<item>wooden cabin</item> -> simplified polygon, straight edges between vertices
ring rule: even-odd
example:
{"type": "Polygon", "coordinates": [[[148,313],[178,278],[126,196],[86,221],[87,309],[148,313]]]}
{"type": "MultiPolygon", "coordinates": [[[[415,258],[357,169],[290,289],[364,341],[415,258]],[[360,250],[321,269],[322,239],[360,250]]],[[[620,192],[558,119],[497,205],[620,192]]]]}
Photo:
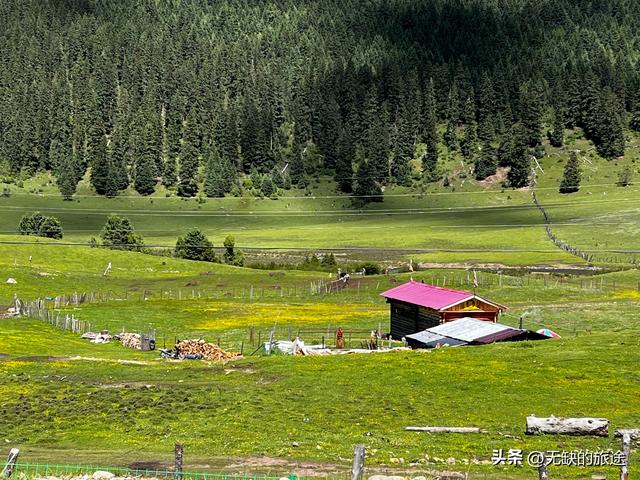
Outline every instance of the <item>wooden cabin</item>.
{"type": "Polygon", "coordinates": [[[393,339],[400,339],[407,336],[459,318],[472,318],[495,323],[503,311],[507,310],[507,307],[480,297],[470,292],[454,290],[414,281],[411,281],[380,294],[390,303],[390,332],[393,339]]]}

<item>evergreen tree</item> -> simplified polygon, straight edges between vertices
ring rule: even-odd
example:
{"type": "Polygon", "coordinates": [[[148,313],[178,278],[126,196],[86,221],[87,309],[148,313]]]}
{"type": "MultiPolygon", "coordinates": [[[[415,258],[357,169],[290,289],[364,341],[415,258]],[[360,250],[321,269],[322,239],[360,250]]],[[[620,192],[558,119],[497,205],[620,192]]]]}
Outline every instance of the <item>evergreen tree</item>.
{"type": "Polygon", "coordinates": [[[531,138],[530,131],[521,126],[514,130],[514,137],[510,165],[510,169],[507,175],[508,182],[512,188],[521,188],[529,185],[529,177],[531,172],[530,161],[530,155],[528,149],[528,142],[531,138]]]}
{"type": "Polygon", "coordinates": [[[198,193],[197,176],[199,164],[198,153],[199,143],[196,124],[196,119],[195,112],[192,110],[186,123],[183,130],[183,134],[182,145],[180,153],[178,195],[182,197],[193,197],[198,193]]]}
{"type": "Polygon", "coordinates": [[[99,195],[113,196],[118,192],[114,190],[114,178],[113,173],[108,155],[105,132],[101,123],[93,123],[88,130],[87,143],[88,158],[91,169],[90,182],[99,195]]]}
{"type": "Polygon", "coordinates": [[[209,197],[223,197],[226,193],[230,192],[233,185],[234,176],[228,160],[220,157],[218,150],[216,146],[212,146],[208,151],[206,155],[206,161],[204,183],[204,192],[209,197]]]}
{"type": "Polygon", "coordinates": [[[554,117],[554,121],[552,129],[548,131],[548,138],[551,145],[555,147],[562,147],[564,144],[564,133],[565,125],[564,120],[563,113],[560,108],[556,108],[554,117]]]}
{"type": "Polygon", "coordinates": [[[423,176],[428,180],[433,180],[435,176],[438,157],[438,145],[436,108],[434,91],[433,80],[430,80],[427,87],[427,91],[425,99],[424,112],[424,139],[427,149],[425,156],[422,163],[423,176]]]}
{"type": "Polygon", "coordinates": [[[565,166],[562,179],[559,188],[559,192],[565,194],[577,192],[580,188],[581,174],[577,156],[575,152],[572,152],[565,166]]]}
{"type": "Polygon", "coordinates": [[[630,167],[626,164],[620,172],[618,177],[617,186],[622,187],[626,187],[632,184],[632,173],[630,167]]]}
{"type": "Polygon", "coordinates": [[[101,233],[102,245],[108,248],[140,251],[144,245],[142,238],[139,234],[135,232],[132,224],[129,219],[115,215],[109,215],[101,233]]]}
{"type": "Polygon", "coordinates": [[[496,173],[497,165],[497,160],[495,152],[490,144],[486,143],[482,147],[481,153],[477,158],[475,164],[475,176],[476,180],[483,180],[496,173]]]}
{"type": "Polygon", "coordinates": [[[176,257],[185,259],[201,261],[213,262],[216,260],[215,253],[212,242],[197,228],[193,228],[183,237],[179,237],[177,240],[174,252],[176,257]]]}
{"type": "Polygon", "coordinates": [[[522,111],[522,125],[525,131],[528,146],[535,147],[541,143],[542,125],[543,101],[541,88],[538,85],[528,81],[521,89],[520,94],[520,100],[522,111]]]}
{"type": "MultiPolygon", "coordinates": [[[[349,123],[341,132],[338,145],[338,154],[335,172],[335,179],[338,185],[339,190],[345,193],[351,193],[353,188],[353,161],[355,154],[353,140],[351,133],[351,126],[349,123]]],[[[293,170],[292,172],[292,181],[293,179],[293,170]]]]}
{"type": "Polygon", "coordinates": [[[458,147],[457,128],[456,124],[453,120],[449,120],[447,123],[446,131],[445,131],[443,139],[446,146],[449,151],[452,152],[456,151],[458,147]]]}
{"type": "Polygon", "coordinates": [[[608,90],[604,90],[600,104],[600,109],[596,117],[597,126],[596,127],[597,132],[595,141],[598,152],[601,156],[608,159],[623,156],[625,151],[624,125],[623,124],[622,116],[619,110],[619,104],[615,94],[608,90]]]}
{"type": "Polygon", "coordinates": [[[461,143],[461,152],[463,156],[467,161],[471,161],[474,157],[477,151],[476,142],[477,138],[476,133],[476,128],[474,122],[465,127],[464,133],[465,133],[464,137],[461,143]]]}
{"type": "Polygon", "coordinates": [[[65,157],[62,161],[58,168],[59,172],[57,175],[56,182],[62,196],[65,201],[70,201],[75,193],[76,191],[78,180],[77,182],[76,171],[73,157],[65,157]]]}
{"type": "Polygon", "coordinates": [[[146,195],[152,194],[155,190],[156,184],[155,172],[157,167],[156,160],[156,134],[154,126],[149,122],[145,127],[144,133],[138,155],[136,159],[134,187],[139,194],[146,195]]]}
{"type": "Polygon", "coordinates": [[[358,167],[355,176],[353,194],[356,199],[357,203],[383,202],[383,193],[381,188],[375,177],[375,170],[372,166],[369,161],[365,159],[362,147],[358,146],[356,150],[356,160],[358,167]]]}

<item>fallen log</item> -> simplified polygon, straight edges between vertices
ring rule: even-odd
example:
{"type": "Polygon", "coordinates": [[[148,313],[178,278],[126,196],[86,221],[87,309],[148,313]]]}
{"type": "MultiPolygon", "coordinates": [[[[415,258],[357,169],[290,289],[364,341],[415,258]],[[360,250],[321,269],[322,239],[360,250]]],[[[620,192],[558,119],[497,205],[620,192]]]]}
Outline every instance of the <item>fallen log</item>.
{"type": "Polygon", "coordinates": [[[431,426],[406,426],[404,431],[416,431],[434,433],[483,433],[487,431],[476,427],[453,427],[431,426]]]}
{"type": "Polygon", "coordinates": [[[629,435],[632,441],[633,440],[640,440],[640,429],[619,429],[614,432],[614,437],[619,438],[625,437],[623,436],[625,435],[629,435]]]}
{"type": "Polygon", "coordinates": [[[578,418],[544,417],[526,416],[526,429],[525,433],[528,435],[547,434],[554,434],[584,436],[597,436],[604,437],[608,436],[608,432],[609,420],[602,418],[578,418]]]}

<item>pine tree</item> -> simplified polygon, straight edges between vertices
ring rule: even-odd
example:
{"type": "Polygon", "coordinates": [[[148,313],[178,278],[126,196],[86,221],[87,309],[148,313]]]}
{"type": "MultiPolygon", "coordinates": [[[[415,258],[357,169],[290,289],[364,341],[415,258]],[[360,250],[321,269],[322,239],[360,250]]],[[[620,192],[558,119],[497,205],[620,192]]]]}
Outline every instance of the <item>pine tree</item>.
{"type": "Polygon", "coordinates": [[[526,134],[527,146],[534,147],[541,143],[542,125],[543,102],[541,89],[539,85],[528,82],[520,89],[520,101],[522,108],[522,125],[526,134]]]}
{"type": "Polygon", "coordinates": [[[490,176],[495,174],[497,169],[497,160],[495,152],[490,143],[484,143],[480,154],[477,158],[475,164],[475,176],[476,180],[483,180],[490,176]]]}
{"type": "Polygon", "coordinates": [[[632,184],[632,173],[630,167],[626,164],[620,172],[618,177],[617,186],[622,187],[626,187],[632,184]]]}
{"type": "MultiPolygon", "coordinates": [[[[340,136],[338,144],[338,154],[335,171],[335,179],[338,185],[339,190],[345,193],[351,193],[353,189],[353,159],[355,155],[353,140],[351,133],[351,125],[347,124],[342,130],[340,136]]],[[[293,170],[292,172],[292,181],[293,179],[293,170]]]]}
{"type": "Polygon", "coordinates": [[[198,153],[198,137],[197,133],[195,112],[192,110],[186,123],[183,130],[183,134],[182,147],[180,152],[179,167],[179,181],[177,194],[182,197],[193,197],[198,193],[197,176],[199,164],[198,153]]]}
{"type": "Polygon", "coordinates": [[[155,172],[157,167],[156,160],[156,129],[151,123],[147,123],[144,129],[143,137],[140,139],[141,145],[136,159],[134,187],[139,194],[146,195],[152,194],[155,190],[156,183],[155,172]]]}
{"type": "Polygon", "coordinates": [[[215,144],[207,150],[206,157],[206,161],[204,183],[204,192],[209,197],[224,197],[225,194],[231,191],[234,177],[231,166],[228,160],[221,157],[215,144]]]}
{"type": "Polygon", "coordinates": [[[447,148],[451,152],[456,151],[458,147],[457,130],[457,124],[452,120],[448,120],[446,130],[443,137],[444,142],[447,148]]]}
{"type": "Polygon", "coordinates": [[[364,149],[360,145],[356,149],[356,161],[359,165],[355,175],[353,194],[356,199],[357,203],[383,202],[383,193],[379,184],[376,180],[375,174],[375,170],[364,156],[364,149]]]}
{"type": "Polygon", "coordinates": [[[564,146],[564,133],[565,125],[563,112],[558,106],[555,111],[554,120],[552,129],[548,131],[548,138],[551,145],[558,148],[564,146]]]}
{"type": "Polygon", "coordinates": [[[427,151],[423,159],[422,166],[423,176],[428,180],[432,180],[435,178],[438,155],[438,148],[437,123],[435,99],[433,80],[431,79],[428,84],[425,98],[424,111],[424,141],[427,147],[427,151]]]}
{"type": "Polygon", "coordinates": [[[70,156],[62,158],[62,162],[58,167],[58,172],[56,180],[59,190],[64,200],[69,201],[71,200],[76,191],[78,181],[76,175],[76,168],[74,164],[74,158],[70,156]]]}
{"type": "Polygon", "coordinates": [[[572,152],[565,166],[562,179],[559,188],[559,192],[564,194],[573,193],[579,191],[581,178],[581,174],[577,156],[575,152],[572,152]]]}
{"type": "Polygon", "coordinates": [[[99,195],[114,196],[117,192],[115,191],[113,174],[108,155],[105,132],[100,120],[96,120],[88,129],[87,144],[87,154],[91,167],[90,181],[95,190],[99,195]]]}
{"type": "Polygon", "coordinates": [[[410,163],[414,156],[415,146],[415,131],[412,127],[409,117],[410,113],[408,109],[402,108],[399,113],[396,123],[396,129],[394,155],[391,166],[391,174],[396,183],[400,185],[409,185],[411,178],[411,165],[410,163]]]}
{"type": "Polygon", "coordinates": [[[477,138],[476,133],[476,128],[474,123],[465,126],[464,132],[465,134],[463,139],[461,142],[461,152],[464,158],[468,161],[472,161],[477,151],[476,142],[477,138]]]}
{"type": "Polygon", "coordinates": [[[596,118],[597,125],[596,127],[597,133],[595,141],[598,153],[603,157],[608,159],[623,156],[625,151],[624,127],[618,101],[615,95],[609,90],[605,90],[602,95],[599,111],[596,118]]]}
{"type": "Polygon", "coordinates": [[[179,237],[177,240],[174,252],[176,257],[192,260],[213,262],[216,260],[215,253],[212,242],[197,228],[193,228],[183,237],[179,237]]]}
{"type": "Polygon", "coordinates": [[[510,168],[507,177],[510,186],[514,188],[521,188],[529,185],[530,168],[530,157],[528,149],[528,140],[530,140],[530,132],[520,125],[514,130],[513,141],[513,146],[511,155],[510,168]]]}

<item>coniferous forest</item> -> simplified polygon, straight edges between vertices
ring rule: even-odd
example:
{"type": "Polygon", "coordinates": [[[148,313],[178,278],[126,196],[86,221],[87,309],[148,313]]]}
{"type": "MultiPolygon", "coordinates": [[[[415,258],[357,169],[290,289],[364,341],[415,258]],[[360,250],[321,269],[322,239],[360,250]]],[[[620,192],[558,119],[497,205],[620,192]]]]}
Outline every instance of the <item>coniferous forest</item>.
{"type": "Polygon", "coordinates": [[[113,196],[130,186],[142,195],[152,194],[161,183],[181,196],[223,196],[232,192],[240,177],[249,178],[266,196],[278,189],[304,185],[318,175],[332,175],[343,192],[378,199],[384,185],[409,185],[417,174],[426,181],[438,180],[438,158],[444,148],[457,152],[474,165],[476,178],[485,178],[501,166],[511,166],[508,181],[514,188],[527,184],[530,159],[545,139],[555,146],[563,146],[565,128],[580,127],[602,157],[613,158],[624,154],[624,129],[640,129],[640,2],[632,0],[176,0],[3,0],[0,5],[0,167],[9,175],[31,175],[44,170],[53,172],[63,198],[72,198],[79,181],[87,175],[98,195],[113,196]]]}

